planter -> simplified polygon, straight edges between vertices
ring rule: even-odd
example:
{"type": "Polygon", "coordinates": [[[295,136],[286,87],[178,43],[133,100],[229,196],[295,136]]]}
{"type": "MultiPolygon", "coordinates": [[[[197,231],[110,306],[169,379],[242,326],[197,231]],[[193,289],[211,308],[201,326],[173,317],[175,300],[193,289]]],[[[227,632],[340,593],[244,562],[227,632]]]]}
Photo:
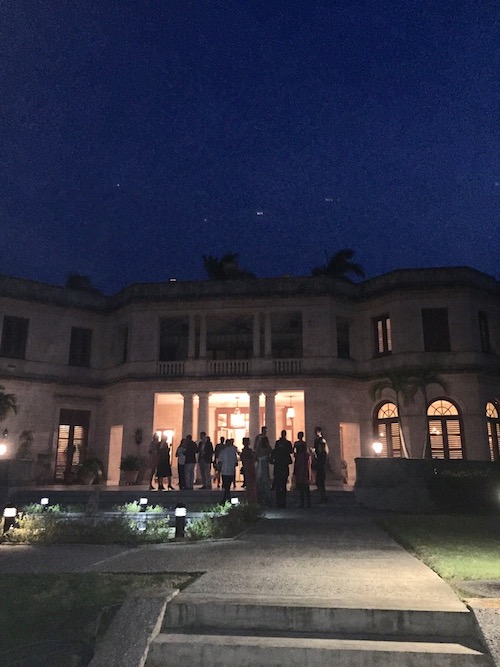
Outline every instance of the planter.
{"type": "Polygon", "coordinates": [[[129,485],[134,485],[137,481],[138,476],[139,472],[138,470],[122,470],[121,473],[121,480],[124,484],[129,485]]]}

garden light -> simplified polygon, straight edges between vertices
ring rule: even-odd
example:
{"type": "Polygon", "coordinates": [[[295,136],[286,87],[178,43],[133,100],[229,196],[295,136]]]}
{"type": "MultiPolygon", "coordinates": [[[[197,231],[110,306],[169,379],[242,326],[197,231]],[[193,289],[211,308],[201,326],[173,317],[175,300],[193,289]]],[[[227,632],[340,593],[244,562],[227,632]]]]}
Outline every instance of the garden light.
{"type": "Polygon", "coordinates": [[[17,515],[17,509],[13,504],[9,504],[4,508],[3,515],[4,523],[3,530],[4,535],[15,523],[17,515]]]}
{"type": "Polygon", "coordinates": [[[231,502],[232,507],[235,507],[239,505],[239,499],[237,497],[233,497],[230,502],[231,502]]]}
{"type": "Polygon", "coordinates": [[[175,509],[175,539],[183,539],[185,536],[185,529],[186,517],[187,511],[185,506],[181,504],[178,504],[175,509]]]}
{"type": "Polygon", "coordinates": [[[145,512],[147,507],[148,502],[148,498],[144,497],[141,497],[139,500],[140,511],[143,512],[145,512]]]}
{"type": "Polygon", "coordinates": [[[42,497],[40,500],[40,505],[41,505],[43,510],[46,510],[49,504],[49,498],[47,497],[42,497]]]}
{"type": "Polygon", "coordinates": [[[374,452],[376,457],[380,456],[381,453],[383,449],[383,445],[382,443],[377,441],[372,443],[372,448],[374,452]]]}

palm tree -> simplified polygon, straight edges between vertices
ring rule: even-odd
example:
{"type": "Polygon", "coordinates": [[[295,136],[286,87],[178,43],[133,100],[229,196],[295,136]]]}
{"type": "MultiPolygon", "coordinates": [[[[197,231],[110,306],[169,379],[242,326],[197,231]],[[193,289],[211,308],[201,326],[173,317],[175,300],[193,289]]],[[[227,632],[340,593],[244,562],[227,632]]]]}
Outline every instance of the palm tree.
{"type": "Polygon", "coordinates": [[[347,276],[347,274],[354,274],[363,279],[365,275],[363,268],[359,263],[352,261],[355,253],[354,249],[346,248],[338,251],[333,255],[328,258],[326,264],[313,268],[312,273],[313,276],[327,276],[334,279],[338,279],[352,282],[347,276]]]}
{"type": "Polygon", "coordinates": [[[70,273],[67,278],[64,286],[68,289],[83,291],[96,294],[101,294],[100,290],[92,285],[91,279],[87,276],[76,273],[70,273]]]}
{"type": "Polygon", "coordinates": [[[397,369],[392,371],[387,372],[386,376],[375,382],[370,389],[370,395],[373,400],[380,399],[384,390],[389,389],[395,394],[395,400],[398,413],[398,422],[400,433],[402,448],[405,458],[409,458],[409,452],[404,437],[401,413],[401,407],[402,403],[407,404],[413,399],[416,391],[412,380],[412,376],[407,370],[401,369],[397,369]]]}
{"type": "Polygon", "coordinates": [[[238,263],[239,253],[227,253],[219,259],[211,255],[203,255],[204,268],[210,280],[229,280],[255,278],[255,275],[251,272],[241,268],[238,263]]]}
{"type": "MultiPolygon", "coordinates": [[[[425,410],[427,410],[428,400],[427,388],[433,384],[440,386],[444,392],[448,392],[448,386],[445,380],[440,376],[438,368],[428,367],[420,367],[413,370],[413,380],[416,391],[420,391],[423,397],[425,410]]],[[[430,441],[429,443],[428,433],[425,438],[422,453],[422,458],[425,458],[431,454],[430,449],[430,441]]]]}
{"type": "MultiPolygon", "coordinates": [[[[425,408],[426,410],[428,401],[427,389],[430,385],[435,384],[439,385],[444,391],[448,391],[446,382],[439,374],[438,369],[430,367],[417,367],[409,369],[400,369],[388,372],[385,377],[375,382],[372,386],[370,392],[372,399],[377,400],[381,397],[382,393],[385,389],[389,389],[393,391],[396,397],[396,404],[398,411],[398,421],[400,429],[402,446],[406,457],[408,458],[409,454],[404,438],[401,417],[401,404],[407,405],[414,400],[416,394],[420,391],[423,397],[425,408]]],[[[422,459],[426,457],[428,450],[428,438],[426,437],[423,448],[422,455],[422,459]]]]}
{"type": "Polygon", "coordinates": [[[17,404],[17,397],[13,394],[5,393],[4,386],[0,386],[0,422],[4,420],[8,415],[11,410],[16,414],[18,409],[17,404]]]}

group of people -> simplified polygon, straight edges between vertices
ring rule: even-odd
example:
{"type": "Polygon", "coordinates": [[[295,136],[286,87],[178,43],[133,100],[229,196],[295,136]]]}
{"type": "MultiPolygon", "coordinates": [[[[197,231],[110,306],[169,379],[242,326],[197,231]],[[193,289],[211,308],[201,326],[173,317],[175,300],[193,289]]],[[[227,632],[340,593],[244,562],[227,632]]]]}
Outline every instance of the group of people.
{"type": "MultiPolygon", "coordinates": [[[[287,486],[290,474],[290,467],[293,463],[293,481],[300,498],[299,507],[311,507],[310,487],[314,473],[320,502],[326,502],[325,482],[328,457],[328,446],[320,427],[316,427],[313,448],[308,447],[302,431],[297,434],[298,440],[293,444],[287,439],[285,429],[272,448],[267,435],[267,429],[264,425],[256,437],[252,449],[250,438],[246,437],[242,440],[243,447],[240,453],[231,438],[226,439],[221,437],[215,448],[206,432],[200,432],[200,442],[195,442],[190,434],[182,439],[175,453],[178,469],[179,489],[193,489],[196,482],[204,489],[211,489],[214,482],[223,488],[223,503],[229,500],[231,486],[235,485],[237,467],[240,462],[247,502],[257,502],[265,506],[272,504],[271,494],[274,489],[276,507],[285,508],[287,503],[287,486]],[[271,477],[270,465],[274,469],[271,477]]],[[[165,490],[164,479],[172,490],[172,449],[166,441],[155,435],[149,449],[149,459],[151,474],[149,485],[152,490],[156,480],[158,490],[165,490]]]]}

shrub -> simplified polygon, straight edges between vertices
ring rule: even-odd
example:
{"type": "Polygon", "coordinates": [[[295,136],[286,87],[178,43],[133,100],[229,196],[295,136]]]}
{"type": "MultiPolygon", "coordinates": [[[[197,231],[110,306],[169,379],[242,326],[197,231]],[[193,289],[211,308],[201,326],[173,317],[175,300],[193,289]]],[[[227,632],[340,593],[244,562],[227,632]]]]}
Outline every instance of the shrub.
{"type": "Polygon", "coordinates": [[[233,537],[249,527],[253,523],[259,521],[264,515],[262,508],[257,503],[243,504],[234,506],[228,503],[220,507],[213,513],[203,515],[201,518],[190,521],[186,528],[186,534],[188,538],[193,540],[208,539],[215,539],[233,537]]]}
{"type": "Polygon", "coordinates": [[[142,466],[142,460],[140,456],[131,454],[122,458],[120,466],[120,469],[124,471],[139,471],[142,466]]]}

